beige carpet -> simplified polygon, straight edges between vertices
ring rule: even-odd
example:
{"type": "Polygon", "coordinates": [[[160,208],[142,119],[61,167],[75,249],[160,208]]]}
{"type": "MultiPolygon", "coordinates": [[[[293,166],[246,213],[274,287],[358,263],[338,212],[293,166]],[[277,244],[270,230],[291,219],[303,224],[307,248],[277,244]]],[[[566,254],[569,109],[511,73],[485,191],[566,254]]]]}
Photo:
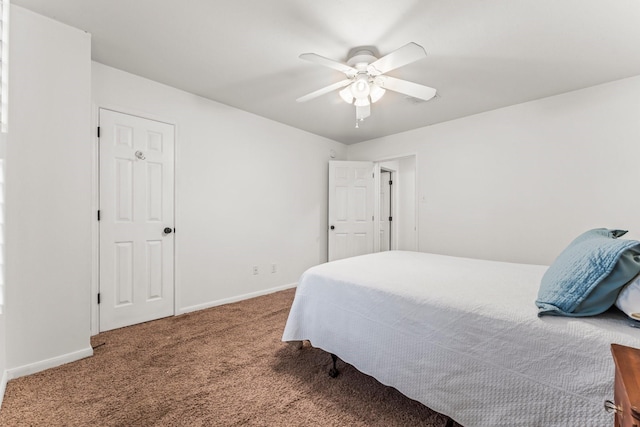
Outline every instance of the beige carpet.
{"type": "Polygon", "coordinates": [[[102,333],[93,338],[94,356],[89,358],[9,382],[0,413],[0,426],[445,426],[446,418],[339,361],[340,375],[334,380],[327,375],[332,360],[326,352],[307,346],[299,350],[279,341],[295,291],[288,290],[258,298],[102,333]]]}

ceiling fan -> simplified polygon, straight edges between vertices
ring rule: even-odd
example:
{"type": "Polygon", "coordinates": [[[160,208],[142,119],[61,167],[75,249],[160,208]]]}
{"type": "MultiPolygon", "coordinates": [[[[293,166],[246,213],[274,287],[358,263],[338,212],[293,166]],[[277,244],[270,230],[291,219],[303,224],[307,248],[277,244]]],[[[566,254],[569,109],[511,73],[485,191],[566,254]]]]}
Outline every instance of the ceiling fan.
{"type": "Polygon", "coordinates": [[[385,56],[378,58],[373,47],[360,47],[351,50],[347,62],[343,63],[312,53],[305,53],[298,56],[302,59],[337,70],[345,74],[347,78],[343,80],[310,93],[297,99],[297,102],[305,102],[338,89],[342,89],[339,93],[343,101],[356,106],[356,129],[361,121],[370,116],[371,104],[376,102],[389,90],[427,101],[436,96],[436,89],[383,74],[426,57],[426,53],[423,47],[415,43],[411,42],[385,56]]]}

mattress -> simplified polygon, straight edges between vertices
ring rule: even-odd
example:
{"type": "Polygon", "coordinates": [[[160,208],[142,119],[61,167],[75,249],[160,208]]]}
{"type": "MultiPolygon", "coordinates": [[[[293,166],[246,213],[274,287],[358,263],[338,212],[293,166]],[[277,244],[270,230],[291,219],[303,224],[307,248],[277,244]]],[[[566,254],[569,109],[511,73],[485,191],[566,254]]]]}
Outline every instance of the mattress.
{"type": "Polygon", "coordinates": [[[468,427],[527,426],[604,426],[613,424],[613,416],[603,410],[604,399],[613,399],[614,367],[610,352],[611,342],[640,348],[640,330],[629,326],[625,316],[613,310],[591,318],[538,317],[535,301],[541,277],[548,267],[471,259],[416,252],[389,251],[345,259],[312,267],[301,276],[283,335],[282,341],[309,340],[312,345],[334,354],[364,373],[468,427]]]}

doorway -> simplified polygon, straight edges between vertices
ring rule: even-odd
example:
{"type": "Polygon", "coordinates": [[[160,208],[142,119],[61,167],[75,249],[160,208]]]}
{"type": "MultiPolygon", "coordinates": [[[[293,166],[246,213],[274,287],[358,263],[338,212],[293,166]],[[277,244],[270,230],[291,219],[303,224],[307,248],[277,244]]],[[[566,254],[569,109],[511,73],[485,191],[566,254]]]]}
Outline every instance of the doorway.
{"type": "Polygon", "coordinates": [[[375,163],[379,168],[381,194],[377,198],[379,202],[376,206],[379,220],[376,224],[377,229],[375,234],[378,238],[375,247],[375,251],[392,250],[418,251],[417,227],[416,178],[416,154],[387,159],[379,160],[375,163]],[[389,194],[386,199],[382,192],[385,191],[382,186],[387,184],[391,182],[389,186],[389,194]],[[389,179],[385,184],[386,176],[383,172],[390,172],[389,179]],[[387,237],[385,228],[389,230],[388,242],[388,250],[386,246],[387,237]],[[388,216],[383,209],[387,209],[387,201],[389,208],[388,216]]]}
{"type": "Polygon", "coordinates": [[[416,155],[406,156],[373,162],[369,161],[329,161],[328,231],[328,261],[380,251],[393,250],[418,251],[417,238],[416,169],[416,155]]]}
{"type": "Polygon", "coordinates": [[[381,168],[380,175],[380,193],[379,197],[380,211],[379,217],[380,251],[387,251],[393,249],[392,244],[392,237],[393,229],[392,225],[393,221],[393,193],[392,189],[393,183],[393,171],[384,169],[381,168]]]}

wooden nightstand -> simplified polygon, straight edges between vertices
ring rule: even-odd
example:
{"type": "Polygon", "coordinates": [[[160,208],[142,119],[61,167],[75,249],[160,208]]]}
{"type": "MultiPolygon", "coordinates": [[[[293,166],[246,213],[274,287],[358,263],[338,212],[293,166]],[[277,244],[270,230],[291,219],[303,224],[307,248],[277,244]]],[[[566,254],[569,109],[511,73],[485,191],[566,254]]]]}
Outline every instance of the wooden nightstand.
{"type": "Polygon", "coordinates": [[[615,411],[615,427],[640,427],[640,349],[637,349],[616,344],[611,344],[611,350],[615,364],[615,375],[614,402],[609,401],[605,402],[605,408],[610,411],[615,411]]]}

